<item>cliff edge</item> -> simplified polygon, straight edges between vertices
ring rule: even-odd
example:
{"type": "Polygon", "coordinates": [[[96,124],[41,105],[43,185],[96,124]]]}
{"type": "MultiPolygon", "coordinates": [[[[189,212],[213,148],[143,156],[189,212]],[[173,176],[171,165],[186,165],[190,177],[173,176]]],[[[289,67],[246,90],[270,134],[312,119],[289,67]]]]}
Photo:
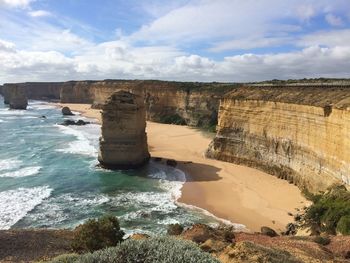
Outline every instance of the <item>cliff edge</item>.
{"type": "Polygon", "coordinates": [[[207,152],[208,157],[258,168],[275,175],[312,192],[322,191],[334,183],[340,183],[350,186],[350,140],[349,136],[350,130],[350,86],[290,85],[283,86],[255,86],[238,88],[229,93],[220,101],[219,116],[216,135],[207,152]]]}

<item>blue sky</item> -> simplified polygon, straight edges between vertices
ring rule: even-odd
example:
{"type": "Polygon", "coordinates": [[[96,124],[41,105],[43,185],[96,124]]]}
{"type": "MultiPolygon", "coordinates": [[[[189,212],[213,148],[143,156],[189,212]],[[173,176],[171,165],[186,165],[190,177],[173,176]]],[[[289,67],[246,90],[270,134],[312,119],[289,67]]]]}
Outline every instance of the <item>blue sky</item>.
{"type": "Polygon", "coordinates": [[[0,0],[0,83],[26,81],[59,81],[75,79],[103,79],[107,78],[150,79],[205,81],[248,81],[312,77],[350,77],[350,0],[194,0],[163,1],[159,0],[98,0],[0,0]]]}

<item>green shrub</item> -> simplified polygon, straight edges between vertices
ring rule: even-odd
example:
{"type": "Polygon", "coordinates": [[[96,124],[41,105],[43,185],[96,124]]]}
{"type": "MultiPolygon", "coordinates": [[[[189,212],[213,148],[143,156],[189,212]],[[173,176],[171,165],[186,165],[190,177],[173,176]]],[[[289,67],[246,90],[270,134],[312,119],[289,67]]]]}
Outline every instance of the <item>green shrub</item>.
{"type": "Polygon", "coordinates": [[[183,231],[184,230],[183,226],[177,223],[178,224],[172,224],[168,225],[167,232],[168,235],[180,235],[183,231]]]}
{"type": "Polygon", "coordinates": [[[313,238],[313,241],[318,244],[323,245],[328,245],[331,241],[329,237],[317,236],[313,238]]]}
{"type": "Polygon", "coordinates": [[[123,240],[124,232],[120,230],[119,222],[116,217],[107,215],[100,218],[98,220],[94,219],[90,219],[83,224],[77,227],[74,231],[74,237],[72,245],[73,249],[78,252],[87,251],[91,252],[97,250],[107,247],[115,246],[123,240]]]}
{"type": "Polygon", "coordinates": [[[58,256],[54,258],[54,259],[49,262],[53,263],[72,263],[76,262],[76,261],[79,257],[79,255],[77,254],[65,254],[58,256]]]}
{"type": "Polygon", "coordinates": [[[149,263],[200,263],[219,263],[219,261],[215,259],[209,254],[200,250],[193,242],[166,237],[159,238],[152,238],[144,240],[133,240],[129,239],[115,247],[112,247],[97,251],[93,253],[89,253],[81,256],[74,262],[77,263],[132,263],[136,262],[149,263]]]}
{"type": "MultiPolygon", "coordinates": [[[[345,216],[350,216],[350,194],[344,186],[335,186],[322,195],[314,195],[310,197],[313,203],[307,210],[305,216],[305,224],[311,228],[313,232],[325,232],[331,234],[335,234],[336,232],[337,226],[341,218],[345,216]]],[[[346,233],[346,224],[339,227],[342,227],[342,231],[346,233]]]]}
{"type": "Polygon", "coordinates": [[[345,235],[350,235],[350,215],[345,215],[347,216],[342,216],[337,225],[337,229],[336,229],[338,233],[345,235]]]}

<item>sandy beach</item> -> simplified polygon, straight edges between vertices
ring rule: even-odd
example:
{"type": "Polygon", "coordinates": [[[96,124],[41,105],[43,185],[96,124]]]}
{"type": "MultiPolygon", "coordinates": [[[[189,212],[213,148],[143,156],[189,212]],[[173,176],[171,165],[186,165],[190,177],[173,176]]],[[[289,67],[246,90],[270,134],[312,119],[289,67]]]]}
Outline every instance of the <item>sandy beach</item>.
{"type": "MultiPolygon", "coordinates": [[[[182,189],[182,195],[179,202],[198,207],[206,210],[218,217],[235,223],[244,224],[250,231],[259,231],[261,226],[268,226],[282,232],[287,223],[293,221],[293,217],[289,215],[307,204],[307,200],[303,197],[299,189],[285,181],[255,169],[215,160],[205,158],[204,154],[211,140],[211,136],[196,129],[184,126],[171,125],[147,122],[148,141],[151,154],[154,157],[170,158],[178,161],[178,168],[186,173],[187,181],[182,189]]],[[[84,116],[100,120],[100,110],[93,109],[87,104],[57,104],[61,106],[69,106],[71,110],[81,112],[84,116]]]]}

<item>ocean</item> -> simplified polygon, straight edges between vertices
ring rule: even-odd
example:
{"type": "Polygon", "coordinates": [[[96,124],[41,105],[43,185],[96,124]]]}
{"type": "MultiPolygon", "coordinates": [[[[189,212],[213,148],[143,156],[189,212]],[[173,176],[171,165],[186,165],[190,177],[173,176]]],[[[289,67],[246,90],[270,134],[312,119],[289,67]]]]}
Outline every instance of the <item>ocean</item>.
{"type": "Polygon", "coordinates": [[[29,228],[73,228],[89,218],[95,218],[108,213],[117,216],[124,231],[129,234],[137,232],[150,234],[165,233],[168,224],[177,223],[188,225],[195,223],[218,224],[219,220],[202,210],[180,204],[175,201],[181,196],[181,188],[185,180],[185,174],[180,170],[153,162],[141,169],[125,171],[109,171],[97,167],[98,139],[100,135],[100,125],[90,124],[83,126],[65,126],[59,125],[66,119],[88,119],[78,115],[69,117],[63,117],[59,108],[41,101],[29,101],[28,110],[9,110],[0,97],[0,229],[29,228]]]}

